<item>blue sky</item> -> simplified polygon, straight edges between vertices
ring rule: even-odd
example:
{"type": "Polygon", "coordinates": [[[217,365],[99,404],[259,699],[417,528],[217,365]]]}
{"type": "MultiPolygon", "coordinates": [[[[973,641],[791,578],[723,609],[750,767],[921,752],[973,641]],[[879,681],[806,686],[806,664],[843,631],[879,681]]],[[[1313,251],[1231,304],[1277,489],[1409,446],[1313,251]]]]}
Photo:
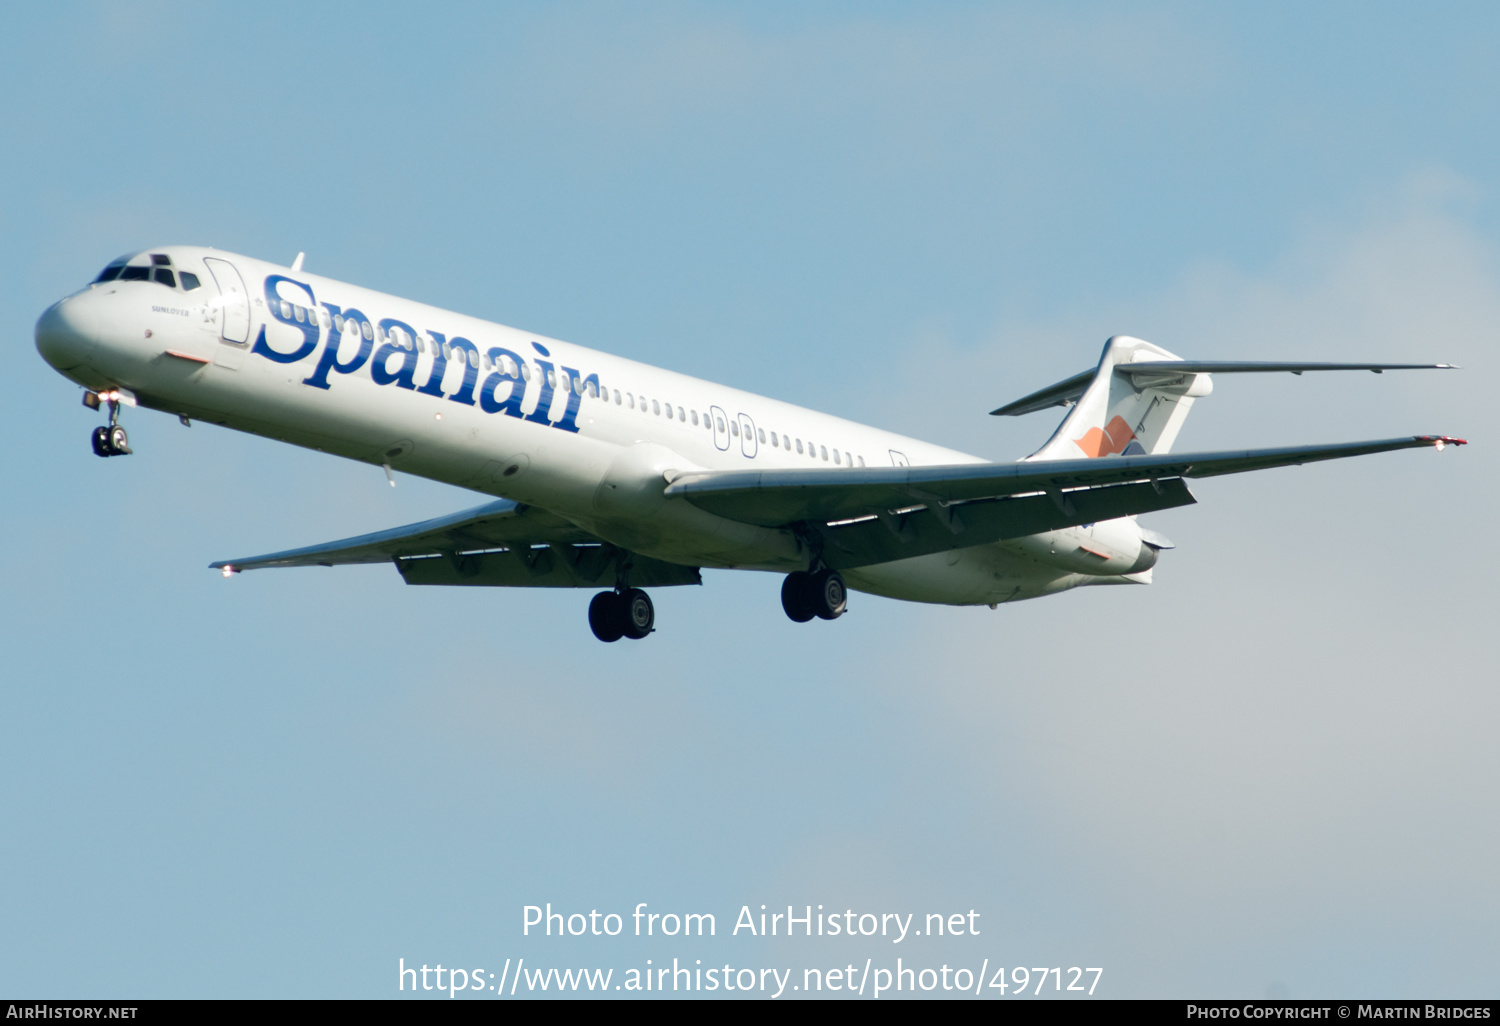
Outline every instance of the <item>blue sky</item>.
{"type": "Polygon", "coordinates": [[[1108,996],[1493,996],[1500,953],[1494,616],[1494,327],[1500,320],[1497,14],[1491,6],[1267,5],[262,5],[31,5],[0,13],[0,239],[0,313],[11,348],[0,553],[0,992],[42,996],[394,996],[397,962],[630,966],[675,957],[797,967],[886,958],[1101,967],[1108,996]],[[685,371],[1000,459],[1023,456],[1055,426],[1045,414],[999,423],[985,411],[1091,364],[1108,334],[1135,333],[1188,357],[1456,361],[1461,373],[1220,381],[1183,430],[1182,449],[1285,444],[1442,432],[1474,438],[1466,451],[1402,453],[1196,484],[1199,505],[1147,519],[1177,542],[1148,589],[1093,589],[995,611],[920,607],[858,595],[838,623],[798,627],[782,615],[773,576],[706,573],[706,587],[658,591],[659,632],[641,645],[598,646],[583,624],[587,595],[406,588],[388,567],[215,576],[207,562],[379,529],[475,504],[476,495],[264,441],[144,412],[129,417],[135,457],[100,462],[85,443],[94,418],[33,350],[34,318],[119,253],[171,242],[215,245],[366,285],[685,371]],[[724,932],[741,906],[819,904],[877,912],[982,911],[982,937],[932,939],[915,954],[880,943],[715,937],[710,943],[521,937],[521,906],[549,902],[562,909],[714,911],[724,932]]]}

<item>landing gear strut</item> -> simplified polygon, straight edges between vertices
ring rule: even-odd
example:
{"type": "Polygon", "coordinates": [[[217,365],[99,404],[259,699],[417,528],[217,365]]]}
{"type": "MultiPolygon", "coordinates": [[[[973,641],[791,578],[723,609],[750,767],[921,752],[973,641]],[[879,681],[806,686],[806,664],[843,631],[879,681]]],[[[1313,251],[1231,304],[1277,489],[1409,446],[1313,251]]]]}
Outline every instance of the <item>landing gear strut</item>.
{"type": "Polygon", "coordinates": [[[591,600],[588,614],[590,626],[597,639],[606,642],[614,642],[624,637],[636,640],[644,638],[654,630],[654,607],[647,593],[637,587],[614,591],[600,592],[591,600]]]}
{"type": "Polygon", "coordinates": [[[816,617],[830,621],[840,616],[847,610],[847,590],[843,578],[837,571],[825,568],[811,573],[798,571],[788,575],[783,584],[781,594],[784,611],[793,622],[806,622],[816,617]]]}
{"type": "MultiPolygon", "coordinates": [[[[116,398],[108,398],[109,422],[107,426],[98,427],[92,432],[91,441],[94,453],[101,457],[131,454],[127,433],[119,423],[120,408],[121,402],[116,398]]],[[[90,392],[85,394],[84,404],[93,409],[98,409],[101,404],[101,395],[90,392]]]]}

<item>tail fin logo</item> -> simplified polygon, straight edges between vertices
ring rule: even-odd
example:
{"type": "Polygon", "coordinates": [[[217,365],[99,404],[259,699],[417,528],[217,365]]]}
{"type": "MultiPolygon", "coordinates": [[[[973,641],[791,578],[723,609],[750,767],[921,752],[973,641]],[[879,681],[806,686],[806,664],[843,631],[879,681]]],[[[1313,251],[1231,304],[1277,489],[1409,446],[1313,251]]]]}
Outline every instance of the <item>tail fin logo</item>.
{"type": "Polygon", "coordinates": [[[1136,437],[1124,419],[1117,415],[1111,419],[1105,428],[1092,427],[1079,439],[1073,441],[1090,459],[1121,453],[1136,437]]]}

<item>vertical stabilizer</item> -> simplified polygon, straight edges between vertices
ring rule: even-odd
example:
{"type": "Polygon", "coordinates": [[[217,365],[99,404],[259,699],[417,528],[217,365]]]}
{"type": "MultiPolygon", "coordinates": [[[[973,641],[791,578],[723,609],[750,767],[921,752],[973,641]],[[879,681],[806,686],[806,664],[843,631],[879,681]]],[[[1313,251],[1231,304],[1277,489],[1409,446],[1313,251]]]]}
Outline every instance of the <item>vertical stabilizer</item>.
{"type": "Polygon", "coordinates": [[[1094,377],[1048,442],[1027,460],[1071,459],[1169,452],[1195,398],[1209,394],[1212,388],[1208,373],[1116,374],[1115,367],[1137,362],[1177,361],[1181,358],[1151,343],[1128,336],[1114,336],[1107,341],[1094,377]]]}

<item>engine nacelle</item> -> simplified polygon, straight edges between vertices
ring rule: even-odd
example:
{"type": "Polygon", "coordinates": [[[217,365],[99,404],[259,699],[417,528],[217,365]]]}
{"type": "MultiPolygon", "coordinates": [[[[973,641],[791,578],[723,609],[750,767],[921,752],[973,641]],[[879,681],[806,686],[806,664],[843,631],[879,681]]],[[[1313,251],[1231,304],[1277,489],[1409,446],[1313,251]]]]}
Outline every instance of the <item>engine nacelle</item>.
{"type": "Polygon", "coordinates": [[[1031,557],[1069,572],[1094,576],[1116,576],[1143,572],[1155,566],[1159,548],[1146,542],[1136,522],[1128,517],[1047,532],[1014,540],[1008,544],[1031,557]]]}

